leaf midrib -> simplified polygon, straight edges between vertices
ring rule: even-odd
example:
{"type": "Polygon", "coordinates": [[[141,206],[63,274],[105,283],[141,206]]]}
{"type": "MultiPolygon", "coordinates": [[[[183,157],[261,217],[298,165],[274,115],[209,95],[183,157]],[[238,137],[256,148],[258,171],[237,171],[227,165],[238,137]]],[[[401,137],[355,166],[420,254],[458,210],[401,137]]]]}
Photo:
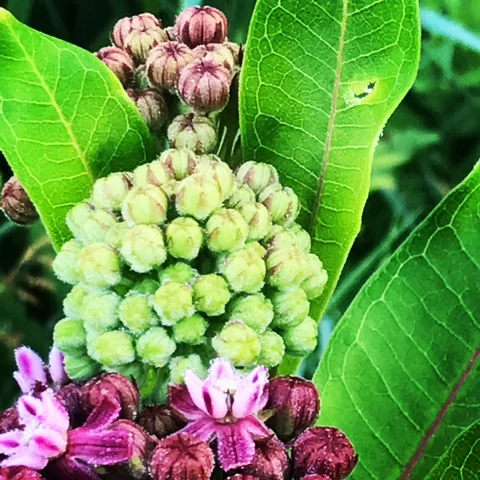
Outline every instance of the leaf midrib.
{"type": "Polygon", "coordinates": [[[64,126],[72,144],[80,159],[91,184],[93,185],[94,181],[94,177],[90,169],[84,152],[82,151],[70,124],[65,117],[60,107],[57,102],[53,93],[37,68],[33,59],[21,42],[19,37],[11,26],[7,25],[17,43],[23,52],[31,67],[37,76],[42,88],[44,89],[50,100],[53,108],[55,109],[60,121],[64,126]]]}
{"type": "Polygon", "coordinates": [[[340,26],[340,33],[339,44],[337,52],[337,66],[335,72],[335,76],[331,107],[331,111],[328,125],[321,172],[317,185],[317,189],[312,212],[312,220],[310,230],[310,234],[314,239],[316,225],[318,220],[318,216],[321,205],[321,200],[325,182],[325,178],[329,163],[336,118],[338,112],[337,108],[343,67],[343,59],[348,13],[349,0],[343,0],[342,19],[340,26]]]}

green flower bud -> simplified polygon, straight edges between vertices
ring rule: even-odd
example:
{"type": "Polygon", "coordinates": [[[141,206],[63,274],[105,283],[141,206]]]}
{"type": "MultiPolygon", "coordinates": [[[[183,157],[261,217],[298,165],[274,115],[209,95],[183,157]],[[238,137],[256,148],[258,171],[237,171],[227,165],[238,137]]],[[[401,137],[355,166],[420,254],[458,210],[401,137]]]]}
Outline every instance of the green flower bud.
{"type": "Polygon", "coordinates": [[[172,265],[171,265],[161,272],[160,271],[159,278],[161,283],[170,282],[177,282],[183,284],[192,284],[198,276],[198,272],[188,264],[180,262],[178,262],[172,265]]]}
{"type": "Polygon", "coordinates": [[[193,295],[195,306],[197,310],[204,313],[209,316],[216,316],[225,312],[225,306],[229,301],[231,296],[226,281],[220,276],[213,274],[209,274],[207,275],[203,275],[197,278],[193,286],[193,295]]]}
{"type": "Polygon", "coordinates": [[[86,355],[78,356],[67,355],[64,358],[64,363],[65,369],[69,378],[73,380],[82,380],[90,378],[96,375],[100,370],[101,366],[96,362],[86,355]]]}
{"type": "Polygon", "coordinates": [[[129,225],[141,224],[150,225],[160,225],[165,222],[168,208],[168,199],[167,195],[162,188],[152,184],[147,184],[140,187],[136,187],[132,188],[126,197],[122,209],[122,216],[129,225]]]}
{"type": "Polygon", "coordinates": [[[118,172],[110,174],[106,177],[98,179],[94,184],[92,198],[96,207],[112,210],[120,210],[123,202],[128,192],[132,185],[132,174],[118,172]]]}
{"type": "Polygon", "coordinates": [[[84,311],[84,302],[90,291],[81,284],[76,284],[72,289],[65,298],[63,302],[63,306],[64,312],[67,317],[77,319],[82,319],[84,311]]]}
{"type": "Polygon", "coordinates": [[[297,326],[308,316],[310,305],[306,294],[300,287],[292,287],[286,290],[275,291],[271,296],[271,299],[275,315],[272,325],[277,328],[287,328],[297,326]]]}
{"type": "Polygon", "coordinates": [[[206,154],[213,150],[217,141],[217,135],[214,123],[208,118],[204,116],[198,116],[193,113],[184,115],[180,115],[174,118],[168,129],[167,134],[170,143],[173,148],[187,148],[198,154],[206,154]]]}
{"type": "Polygon", "coordinates": [[[132,287],[131,292],[146,295],[153,295],[159,287],[160,286],[159,282],[156,281],[152,279],[147,278],[137,283],[132,287]]]}
{"type": "Polygon", "coordinates": [[[282,289],[298,285],[304,280],[306,273],[306,261],[303,253],[298,247],[292,246],[282,246],[268,251],[266,256],[267,276],[267,282],[272,286],[282,289]]]}
{"type": "Polygon", "coordinates": [[[220,188],[222,199],[223,202],[232,195],[235,187],[235,178],[233,173],[228,164],[220,160],[220,158],[215,155],[202,155],[199,159],[197,170],[198,173],[202,173],[213,178],[218,184],[220,188]]]}
{"type": "Polygon", "coordinates": [[[104,241],[106,233],[118,222],[114,215],[102,209],[97,209],[92,205],[82,202],[72,208],[67,215],[66,220],[68,226],[75,238],[86,244],[104,241]]]}
{"type": "Polygon", "coordinates": [[[255,248],[245,248],[234,252],[223,259],[220,266],[220,272],[227,280],[231,289],[237,292],[255,293],[263,287],[266,271],[265,262],[258,253],[255,248]]]}
{"type": "Polygon", "coordinates": [[[182,180],[196,171],[197,161],[195,153],[191,150],[184,148],[180,149],[169,149],[163,152],[160,157],[160,161],[162,162],[168,172],[170,177],[178,181],[182,180]]]}
{"type": "Polygon", "coordinates": [[[248,233],[248,226],[246,222],[238,211],[233,209],[219,209],[210,217],[206,224],[207,242],[209,249],[214,252],[233,251],[244,246],[248,233]]]}
{"type": "Polygon", "coordinates": [[[120,319],[124,326],[128,328],[132,333],[137,334],[144,332],[157,323],[157,319],[150,306],[148,295],[143,295],[138,293],[132,292],[120,303],[118,312],[120,319]]]}
{"type": "Polygon", "coordinates": [[[170,358],[176,350],[176,344],[169,336],[164,328],[160,327],[154,327],[150,329],[139,338],[137,342],[137,352],[143,362],[154,366],[158,368],[164,367],[168,363],[170,358]]]}
{"type": "Polygon", "coordinates": [[[291,188],[283,188],[277,184],[275,185],[271,185],[261,192],[258,198],[259,202],[263,203],[270,212],[274,223],[284,225],[288,225],[294,222],[299,212],[299,202],[298,198],[291,188]]]}
{"type": "Polygon", "coordinates": [[[171,222],[167,227],[166,232],[167,242],[167,246],[169,254],[176,258],[182,258],[190,261],[197,257],[203,242],[203,231],[199,224],[193,219],[186,217],[178,217],[171,222]]]}
{"type": "Polygon", "coordinates": [[[258,364],[264,365],[270,368],[274,367],[280,364],[284,356],[285,352],[285,345],[282,337],[278,334],[268,329],[261,337],[261,352],[258,360],[258,364]]]}
{"type": "Polygon", "coordinates": [[[317,256],[313,254],[307,254],[306,258],[307,268],[307,274],[305,280],[301,283],[301,287],[305,292],[309,300],[312,300],[320,296],[323,292],[328,280],[328,272],[323,268],[323,264],[317,256]]]}
{"type": "Polygon", "coordinates": [[[84,307],[84,314],[83,319],[86,330],[91,331],[102,332],[117,327],[119,323],[117,310],[120,301],[120,297],[114,293],[92,292],[85,298],[84,307]]]}
{"type": "Polygon", "coordinates": [[[285,343],[287,351],[290,355],[304,356],[312,352],[315,348],[317,344],[318,332],[318,327],[316,322],[312,318],[308,317],[297,326],[286,329],[283,333],[283,339],[285,343]]]}
{"type": "Polygon", "coordinates": [[[136,168],[134,172],[134,182],[135,186],[140,187],[150,184],[162,188],[164,192],[170,195],[173,193],[173,186],[172,181],[173,179],[166,167],[160,160],[156,160],[150,163],[142,165],[136,168]]]}
{"type": "Polygon", "coordinates": [[[103,369],[108,372],[112,372],[118,373],[130,379],[134,379],[137,385],[144,385],[147,379],[147,373],[150,367],[146,367],[144,364],[139,361],[135,361],[125,365],[119,365],[113,368],[104,367],[103,369]]]}
{"type": "Polygon", "coordinates": [[[181,320],[173,326],[173,334],[174,340],[178,343],[183,343],[193,345],[197,345],[202,343],[208,326],[208,323],[200,314],[196,313],[190,317],[181,320]]]}
{"type": "Polygon", "coordinates": [[[296,244],[303,252],[308,254],[310,252],[311,244],[311,238],[307,231],[302,228],[299,224],[294,223],[291,227],[289,227],[288,231],[294,234],[296,238],[296,244]]]}
{"type": "Polygon", "coordinates": [[[242,185],[236,187],[227,202],[227,207],[231,208],[240,209],[246,205],[255,203],[256,199],[255,194],[251,188],[246,185],[242,185]]]}
{"type": "Polygon", "coordinates": [[[294,232],[288,230],[281,226],[276,225],[277,228],[272,228],[267,236],[267,239],[265,243],[268,249],[275,249],[281,247],[287,247],[291,246],[298,247],[297,238],[294,232]]]}
{"type": "Polygon", "coordinates": [[[73,355],[85,352],[86,338],[86,333],[82,320],[66,318],[56,323],[53,334],[54,345],[62,351],[63,353],[73,355]]]}
{"type": "Polygon", "coordinates": [[[247,367],[255,364],[261,351],[261,343],[260,338],[254,330],[240,322],[231,322],[224,327],[220,333],[213,338],[212,343],[214,349],[219,357],[229,359],[236,367],[243,366],[247,367]]]}
{"type": "Polygon", "coordinates": [[[199,220],[205,220],[212,212],[221,207],[222,202],[221,191],[219,185],[213,178],[200,174],[194,174],[179,182],[176,200],[176,208],[181,215],[189,215],[194,217],[199,220]]]}
{"type": "Polygon", "coordinates": [[[265,206],[259,203],[249,203],[241,207],[240,212],[244,219],[247,223],[249,228],[248,237],[251,240],[261,240],[267,235],[272,225],[270,214],[265,206]]]}
{"type": "Polygon", "coordinates": [[[79,277],[83,283],[95,288],[105,288],[113,286],[119,283],[121,279],[119,258],[115,250],[101,243],[94,243],[84,247],[81,251],[78,260],[79,277]]]}
{"type": "Polygon", "coordinates": [[[63,282],[70,284],[76,284],[79,280],[77,261],[78,257],[83,246],[81,243],[75,240],[70,240],[63,245],[60,251],[55,258],[53,262],[53,269],[58,278],[63,282]]]}
{"type": "Polygon", "coordinates": [[[192,316],[194,311],[192,292],[192,287],[187,284],[183,284],[175,282],[168,282],[160,286],[161,287],[155,293],[153,301],[153,306],[155,310],[160,317],[162,324],[166,326],[172,326],[180,320],[192,316]]]}
{"type": "Polygon", "coordinates": [[[261,292],[257,294],[244,296],[237,299],[233,302],[232,308],[229,317],[231,321],[240,321],[254,330],[259,333],[263,333],[273,320],[274,316],[274,312],[272,304],[261,292]]]}
{"type": "Polygon", "coordinates": [[[265,257],[266,253],[266,249],[258,242],[254,241],[250,241],[249,243],[248,241],[245,247],[246,250],[250,250],[254,252],[258,255],[263,259],[265,257]]]}
{"type": "Polygon", "coordinates": [[[88,352],[91,357],[98,362],[107,367],[115,367],[128,364],[135,360],[135,351],[133,337],[127,333],[122,331],[117,330],[115,331],[109,331],[96,336],[89,336],[87,340],[88,352]]]}
{"type": "Polygon", "coordinates": [[[275,168],[268,164],[249,161],[241,165],[236,174],[237,181],[241,184],[247,185],[257,194],[258,194],[271,184],[278,184],[279,180],[278,174],[275,168]]]}
{"type": "Polygon", "coordinates": [[[147,272],[163,264],[167,258],[167,254],[163,238],[163,234],[160,228],[154,225],[139,225],[129,230],[124,236],[120,250],[121,255],[135,272],[142,273],[147,272]]]}
{"type": "Polygon", "coordinates": [[[114,225],[111,228],[105,235],[105,243],[110,246],[116,249],[120,248],[123,241],[124,235],[131,229],[126,222],[119,222],[114,225]]]}
{"type": "Polygon", "coordinates": [[[187,371],[191,370],[201,378],[205,378],[207,374],[207,369],[203,364],[201,359],[199,355],[195,354],[192,354],[188,356],[181,356],[172,358],[169,365],[170,371],[170,381],[175,384],[184,384],[184,376],[187,371]]]}

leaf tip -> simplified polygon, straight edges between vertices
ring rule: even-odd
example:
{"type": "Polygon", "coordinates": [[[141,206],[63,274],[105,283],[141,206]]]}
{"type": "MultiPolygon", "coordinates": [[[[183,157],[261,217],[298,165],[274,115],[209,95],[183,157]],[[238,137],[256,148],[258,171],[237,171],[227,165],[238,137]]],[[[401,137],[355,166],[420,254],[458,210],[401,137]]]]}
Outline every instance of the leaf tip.
{"type": "Polygon", "coordinates": [[[14,18],[13,16],[7,9],[0,7],[0,23],[7,23],[5,22],[10,21],[14,18]]]}

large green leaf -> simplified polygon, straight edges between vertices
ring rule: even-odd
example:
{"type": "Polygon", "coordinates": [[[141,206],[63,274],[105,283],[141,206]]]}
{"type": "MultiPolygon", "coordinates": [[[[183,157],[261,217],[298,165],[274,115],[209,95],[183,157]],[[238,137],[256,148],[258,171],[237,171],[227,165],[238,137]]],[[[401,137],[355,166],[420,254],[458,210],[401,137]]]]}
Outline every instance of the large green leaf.
{"type": "Polygon", "coordinates": [[[70,237],[64,219],[70,207],[88,196],[94,180],[112,171],[130,170],[153,155],[154,143],[146,125],[136,109],[125,94],[119,81],[94,55],[77,47],[35,31],[20,23],[6,10],[0,8],[0,146],[14,171],[30,195],[57,248],[70,237]]]}
{"type": "Polygon", "coordinates": [[[432,472],[428,477],[428,480],[478,480],[478,476],[480,471],[480,421],[456,438],[449,451],[446,452],[432,472]]]}
{"type": "Polygon", "coordinates": [[[463,183],[448,195],[434,211],[410,236],[391,258],[365,285],[340,321],[314,379],[324,399],[319,423],[336,425],[348,434],[359,452],[360,462],[353,478],[360,479],[424,479],[457,435],[480,419],[480,305],[479,301],[480,281],[480,166],[463,183]]]}
{"type": "Polygon", "coordinates": [[[347,255],[360,227],[362,211],[368,194],[373,152],[384,124],[413,83],[419,60],[419,24],[417,0],[388,1],[384,0],[258,0],[250,29],[241,81],[241,125],[245,159],[271,163],[279,170],[283,182],[292,187],[301,198],[300,222],[311,232],[314,250],[323,261],[330,277],[326,292],[316,305],[315,316],[320,317],[336,284],[347,255]]]}

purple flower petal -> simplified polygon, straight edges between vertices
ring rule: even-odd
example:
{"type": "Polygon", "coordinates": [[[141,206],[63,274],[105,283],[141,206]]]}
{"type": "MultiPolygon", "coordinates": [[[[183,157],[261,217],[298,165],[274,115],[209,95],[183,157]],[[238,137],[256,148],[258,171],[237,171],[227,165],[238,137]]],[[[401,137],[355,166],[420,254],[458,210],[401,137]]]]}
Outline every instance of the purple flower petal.
{"type": "Polygon", "coordinates": [[[190,423],[185,427],[181,431],[181,433],[188,433],[193,435],[203,441],[207,443],[211,442],[214,438],[216,434],[217,423],[213,420],[207,417],[205,417],[194,421],[190,423]]]}
{"type": "Polygon", "coordinates": [[[256,368],[246,377],[242,379],[234,397],[232,412],[235,418],[242,418],[257,413],[260,409],[264,407],[268,397],[264,395],[268,381],[268,370],[264,367],[261,366],[256,368]]]}
{"type": "Polygon", "coordinates": [[[49,428],[58,432],[65,433],[69,427],[69,417],[65,408],[57,398],[52,390],[45,390],[40,396],[42,404],[42,412],[39,418],[49,428]]]}
{"type": "Polygon", "coordinates": [[[0,465],[4,467],[13,466],[22,466],[30,468],[36,470],[42,470],[48,464],[48,459],[31,451],[27,446],[23,446],[18,448],[15,453],[4,460],[0,464],[0,465]]]}
{"type": "Polygon", "coordinates": [[[169,402],[170,406],[180,413],[185,416],[185,418],[191,421],[204,417],[205,413],[200,410],[193,402],[189,392],[186,386],[174,385],[169,386],[169,402]]]}
{"type": "Polygon", "coordinates": [[[49,373],[52,380],[58,387],[64,384],[68,381],[68,377],[64,365],[64,356],[62,352],[56,347],[52,347],[50,351],[49,358],[49,373]]]}
{"type": "Polygon", "coordinates": [[[90,466],[78,462],[67,454],[50,463],[47,468],[48,478],[54,480],[100,480],[100,477],[94,472],[90,466]]]}
{"type": "Polygon", "coordinates": [[[275,434],[269,429],[264,423],[254,416],[250,416],[245,418],[240,421],[243,428],[249,432],[252,437],[267,437],[275,434]]]}
{"type": "Polygon", "coordinates": [[[51,458],[59,456],[65,452],[67,447],[67,437],[66,433],[61,433],[51,429],[46,429],[40,430],[39,428],[32,436],[29,443],[29,447],[32,452],[44,457],[51,458]]]}
{"type": "Polygon", "coordinates": [[[33,388],[36,382],[47,384],[47,376],[45,372],[43,362],[39,355],[29,348],[24,346],[23,346],[15,350],[15,358],[20,375],[23,377],[24,382],[18,384],[24,393],[26,393],[33,388]],[[23,389],[27,384],[30,388],[25,391],[23,389]]]}
{"type": "Polygon", "coordinates": [[[7,455],[13,454],[15,450],[21,446],[23,437],[23,432],[19,430],[14,430],[0,434],[0,454],[7,455]]]}
{"type": "Polygon", "coordinates": [[[211,364],[208,375],[208,380],[213,383],[222,382],[237,383],[238,377],[231,363],[225,360],[220,358],[216,358],[211,364]]]}
{"type": "Polygon", "coordinates": [[[206,410],[209,416],[217,419],[224,418],[227,414],[229,410],[228,399],[229,401],[229,395],[213,386],[209,382],[205,382],[205,383],[202,389],[203,400],[205,405],[206,410]]]}
{"type": "Polygon", "coordinates": [[[87,419],[83,427],[79,427],[83,430],[87,430],[94,431],[103,429],[109,426],[120,417],[121,406],[117,401],[110,397],[104,396],[99,404],[91,413],[87,419]]]}
{"type": "Polygon", "coordinates": [[[41,400],[29,395],[24,395],[18,400],[17,408],[19,415],[22,424],[27,425],[31,422],[37,420],[43,412],[43,406],[41,400]]]}
{"type": "Polygon", "coordinates": [[[25,394],[30,392],[31,390],[31,386],[30,382],[27,381],[19,371],[15,371],[14,373],[13,371],[13,376],[19,386],[20,390],[25,394]]]}
{"type": "Polygon", "coordinates": [[[255,443],[247,430],[242,427],[242,422],[235,424],[218,424],[217,430],[218,450],[218,454],[221,466],[226,471],[248,465],[252,462],[255,454],[255,443]]]}
{"type": "Polygon", "coordinates": [[[78,460],[81,460],[89,464],[98,465],[111,465],[128,461],[131,457],[133,453],[132,436],[128,431],[120,429],[115,429],[101,432],[97,431],[90,431],[84,428],[80,428],[69,432],[69,442],[68,440],[69,455],[78,460]]]}

